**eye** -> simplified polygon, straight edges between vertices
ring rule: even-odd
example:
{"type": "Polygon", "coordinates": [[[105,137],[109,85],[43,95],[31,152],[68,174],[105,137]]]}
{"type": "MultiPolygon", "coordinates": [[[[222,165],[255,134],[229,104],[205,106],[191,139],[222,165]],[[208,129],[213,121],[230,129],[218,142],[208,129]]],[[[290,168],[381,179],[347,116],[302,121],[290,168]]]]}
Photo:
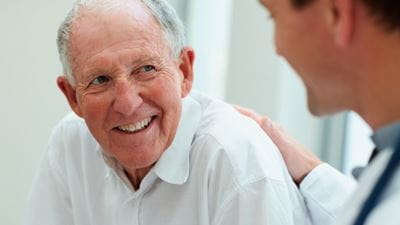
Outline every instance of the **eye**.
{"type": "Polygon", "coordinates": [[[109,81],[109,78],[107,76],[103,75],[99,76],[98,76],[90,82],[90,85],[100,85],[109,81]]]}
{"type": "Polygon", "coordinates": [[[143,80],[147,80],[155,77],[157,73],[156,74],[157,70],[156,67],[152,65],[146,65],[139,68],[133,73],[135,77],[135,79],[143,80]]]}
{"type": "Polygon", "coordinates": [[[143,66],[141,70],[141,72],[147,72],[145,73],[150,72],[155,70],[155,67],[151,65],[145,65],[147,66],[143,66]]]}

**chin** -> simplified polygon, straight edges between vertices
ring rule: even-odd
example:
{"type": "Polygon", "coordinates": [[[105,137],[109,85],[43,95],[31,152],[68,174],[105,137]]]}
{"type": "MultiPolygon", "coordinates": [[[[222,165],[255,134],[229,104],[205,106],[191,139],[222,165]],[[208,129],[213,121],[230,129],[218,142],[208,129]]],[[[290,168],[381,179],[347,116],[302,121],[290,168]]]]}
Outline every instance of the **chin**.
{"type": "Polygon", "coordinates": [[[313,96],[309,94],[308,95],[308,102],[307,100],[309,112],[314,116],[319,117],[332,115],[340,112],[344,110],[342,110],[336,107],[334,107],[333,100],[331,101],[319,101],[313,96]]]}

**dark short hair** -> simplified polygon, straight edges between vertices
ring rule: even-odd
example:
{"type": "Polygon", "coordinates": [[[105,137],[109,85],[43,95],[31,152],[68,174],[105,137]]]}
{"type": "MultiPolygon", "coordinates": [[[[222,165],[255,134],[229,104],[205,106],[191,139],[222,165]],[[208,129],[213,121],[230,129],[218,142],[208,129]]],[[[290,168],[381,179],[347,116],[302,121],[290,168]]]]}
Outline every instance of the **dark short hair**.
{"type": "Polygon", "coordinates": [[[298,9],[302,8],[309,4],[309,3],[313,1],[314,0],[291,0],[293,6],[298,9]]]}
{"type": "MultiPolygon", "coordinates": [[[[378,22],[386,26],[390,31],[396,30],[400,31],[400,0],[361,0],[366,6],[369,10],[371,15],[376,17],[378,22]]],[[[292,4],[295,8],[300,9],[306,6],[316,0],[291,0],[292,4]]]]}

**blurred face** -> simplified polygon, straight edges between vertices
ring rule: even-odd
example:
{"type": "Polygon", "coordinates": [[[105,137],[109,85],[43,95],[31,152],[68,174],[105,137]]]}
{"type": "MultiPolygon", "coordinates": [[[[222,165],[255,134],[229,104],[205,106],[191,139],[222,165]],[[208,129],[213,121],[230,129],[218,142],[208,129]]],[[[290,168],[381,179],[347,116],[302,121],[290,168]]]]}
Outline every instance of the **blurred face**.
{"type": "Polygon", "coordinates": [[[100,13],[82,12],[79,18],[72,27],[72,35],[70,45],[70,49],[72,57],[72,68],[76,81],[76,87],[71,87],[64,77],[60,77],[58,81],[60,87],[67,97],[72,108],[79,116],[83,117],[91,132],[107,154],[117,159],[125,168],[134,169],[147,169],[155,163],[171,143],[175,135],[181,114],[181,98],[187,95],[190,89],[192,80],[191,73],[193,54],[192,50],[184,50],[179,61],[174,58],[161,30],[153,17],[147,13],[147,9],[137,7],[129,12],[109,12],[106,16],[100,13]]]}
{"type": "Polygon", "coordinates": [[[284,57],[300,76],[306,87],[307,91],[309,110],[315,115],[321,115],[335,112],[342,109],[343,105],[343,99],[341,95],[344,85],[342,74],[338,75],[340,72],[339,65],[340,57],[335,56],[334,38],[330,29],[332,28],[328,21],[330,15],[323,1],[316,0],[303,8],[299,9],[294,8],[289,0],[260,0],[261,3],[270,13],[275,25],[275,43],[277,53],[284,57]]]}

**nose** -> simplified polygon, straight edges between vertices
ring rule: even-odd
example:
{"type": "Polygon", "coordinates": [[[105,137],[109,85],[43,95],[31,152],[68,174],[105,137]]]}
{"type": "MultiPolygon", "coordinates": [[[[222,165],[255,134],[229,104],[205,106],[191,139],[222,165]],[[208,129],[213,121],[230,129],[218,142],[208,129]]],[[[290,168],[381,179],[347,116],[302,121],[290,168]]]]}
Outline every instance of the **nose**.
{"type": "Polygon", "coordinates": [[[125,116],[129,116],[133,114],[140,106],[143,102],[143,100],[141,96],[140,95],[140,87],[135,86],[132,82],[128,80],[123,80],[125,81],[119,81],[115,86],[115,96],[113,104],[113,108],[116,112],[121,114],[125,116]]]}

